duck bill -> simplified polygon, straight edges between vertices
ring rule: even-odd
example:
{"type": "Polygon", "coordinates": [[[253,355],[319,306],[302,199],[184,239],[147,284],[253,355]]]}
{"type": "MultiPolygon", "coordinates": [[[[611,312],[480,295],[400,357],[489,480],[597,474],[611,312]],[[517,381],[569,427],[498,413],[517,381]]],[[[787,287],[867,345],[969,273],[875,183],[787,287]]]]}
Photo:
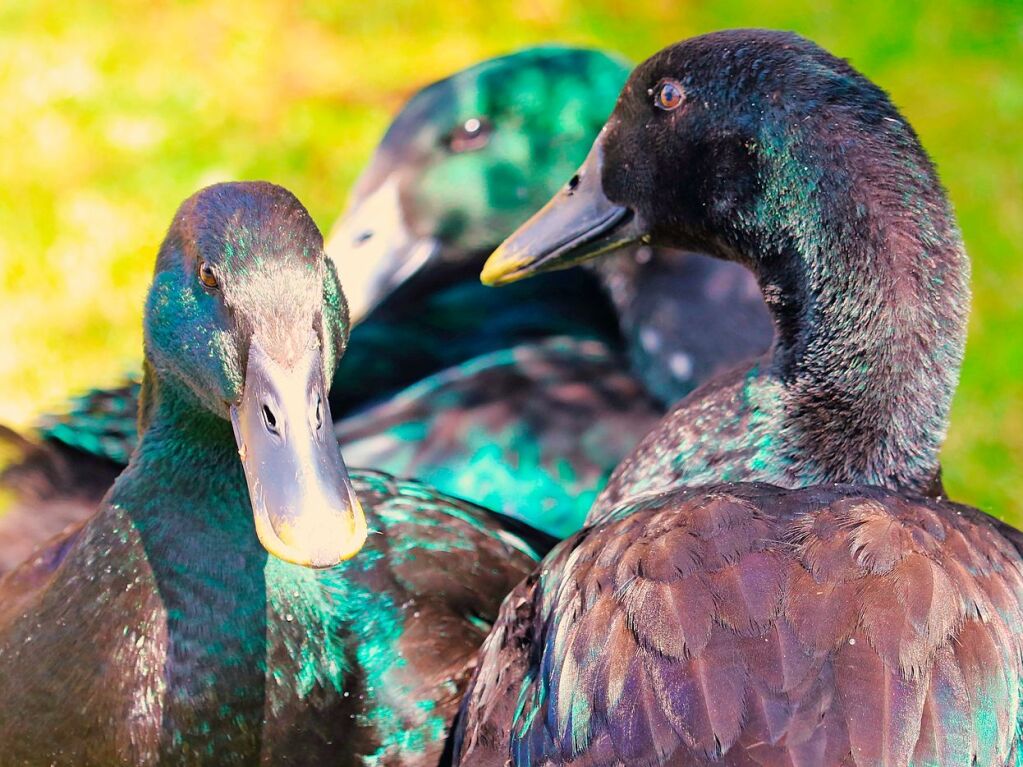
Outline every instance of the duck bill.
{"type": "Polygon", "coordinates": [[[432,237],[418,237],[409,228],[402,203],[397,178],[392,175],[372,192],[351,205],[334,227],[325,244],[325,251],[345,277],[345,290],[352,322],[358,322],[364,318],[386,298],[418,272],[440,252],[440,242],[432,237]]]}
{"type": "Polygon", "coordinates": [[[304,355],[288,368],[271,358],[257,341],[251,342],[242,399],[230,408],[231,420],[247,482],[256,532],[266,550],[282,560],[311,567],[329,567],[355,555],[366,541],[367,527],[364,512],[353,490],[333,429],[319,347],[314,335],[304,355]]]}
{"type": "Polygon", "coordinates": [[[612,202],[606,195],[602,187],[603,153],[602,141],[598,139],[578,172],[562,190],[506,240],[488,259],[481,274],[483,284],[495,286],[511,283],[541,272],[566,268],[641,239],[646,234],[630,208],[612,202]]]}

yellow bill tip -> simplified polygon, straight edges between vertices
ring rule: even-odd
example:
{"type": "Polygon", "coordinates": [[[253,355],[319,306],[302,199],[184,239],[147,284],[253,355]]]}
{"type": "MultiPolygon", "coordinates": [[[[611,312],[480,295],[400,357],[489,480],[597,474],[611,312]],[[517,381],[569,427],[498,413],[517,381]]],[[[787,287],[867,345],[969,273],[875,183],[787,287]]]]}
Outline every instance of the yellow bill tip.
{"type": "Polygon", "coordinates": [[[340,557],[342,561],[350,559],[360,552],[366,542],[368,535],[368,527],[364,511],[360,503],[353,496],[352,521],[351,519],[352,528],[350,536],[348,537],[345,545],[340,553],[340,557]]]}
{"type": "Polygon", "coordinates": [[[480,276],[481,282],[485,285],[494,287],[512,283],[528,276],[527,268],[533,260],[528,257],[508,251],[502,246],[490,256],[484,265],[480,276]]]}
{"type": "Polygon", "coordinates": [[[353,496],[350,509],[342,514],[305,514],[295,523],[280,526],[278,531],[262,514],[256,517],[256,529],[258,537],[266,550],[278,558],[294,564],[316,568],[332,567],[353,557],[361,551],[368,537],[368,526],[363,508],[353,496]]]}

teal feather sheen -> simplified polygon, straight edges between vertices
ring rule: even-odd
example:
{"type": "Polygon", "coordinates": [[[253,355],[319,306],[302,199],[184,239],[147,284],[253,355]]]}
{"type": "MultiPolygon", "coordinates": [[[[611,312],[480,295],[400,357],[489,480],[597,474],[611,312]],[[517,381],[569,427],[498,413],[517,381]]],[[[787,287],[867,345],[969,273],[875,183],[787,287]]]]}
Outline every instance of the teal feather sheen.
{"type": "Polygon", "coordinates": [[[663,765],[1006,765],[1019,763],[1023,694],[1023,533],[943,496],[938,459],[963,350],[969,302],[969,265],[949,201],[916,135],[883,92],[846,63],[794,34],[761,30],[732,30],[697,37],[666,48],[635,69],[572,192],[559,194],[496,254],[487,275],[495,282],[599,254],[599,243],[628,235],[671,247],[703,247],[754,269],[779,332],[769,355],[708,382],[681,401],[617,468],[582,531],[563,541],[507,599],[482,652],[454,737],[455,763],[480,767],[663,765]],[[584,226],[597,206],[617,214],[620,228],[568,242],[558,226],[584,226]],[[667,83],[685,94],[677,109],[666,109],[657,96],[667,83]]]}
{"type": "Polygon", "coordinates": [[[314,327],[329,375],[347,339],[347,314],[331,267],[324,265],[322,252],[302,247],[320,236],[297,200],[281,188],[259,183],[213,186],[183,204],[161,251],[146,313],[146,371],[141,394],[141,441],[96,513],[0,580],[0,736],[4,764],[263,764],[375,763],[423,767],[436,764],[477,648],[504,595],[533,565],[550,540],[518,523],[415,483],[372,472],[353,472],[352,482],[372,530],[363,553],[331,569],[313,570],[275,559],[256,537],[248,486],[224,402],[234,395],[240,358],[251,337],[280,337],[279,349],[307,342],[314,327]],[[219,292],[206,293],[196,284],[194,252],[207,259],[231,242],[238,246],[219,267],[219,292]],[[276,276],[290,308],[282,317],[263,281],[276,276]]]}

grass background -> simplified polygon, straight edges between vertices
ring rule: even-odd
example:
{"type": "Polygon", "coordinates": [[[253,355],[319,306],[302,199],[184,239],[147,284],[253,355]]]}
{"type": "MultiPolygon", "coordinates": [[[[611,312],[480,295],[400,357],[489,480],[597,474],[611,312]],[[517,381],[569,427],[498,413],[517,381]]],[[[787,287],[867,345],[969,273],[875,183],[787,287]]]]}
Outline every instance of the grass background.
{"type": "Polygon", "coordinates": [[[192,191],[215,180],[265,178],[293,189],[325,230],[340,211],[352,181],[403,98],[425,83],[486,57],[545,40],[614,48],[637,60],[682,37],[724,27],[761,26],[796,30],[846,58],[890,91],[933,155],[954,200],[974,266],[974,302],[968,351],[944,459],[951,494],[1023,526],[1023,494],[1017,488],[1023,466],[1023,42],[1023,2],[837,2],[826,0],[729,0],[712,4],[678,0],[502,0],[480,4],[439,0],[370,3],[225,0],[209,3],[6,0],[0,7],[0,351],[0,422],[22,426],[82,388],[111,382],[138,365],[141,346],[140,311],[155,252],[177,204],[192,191]]]}

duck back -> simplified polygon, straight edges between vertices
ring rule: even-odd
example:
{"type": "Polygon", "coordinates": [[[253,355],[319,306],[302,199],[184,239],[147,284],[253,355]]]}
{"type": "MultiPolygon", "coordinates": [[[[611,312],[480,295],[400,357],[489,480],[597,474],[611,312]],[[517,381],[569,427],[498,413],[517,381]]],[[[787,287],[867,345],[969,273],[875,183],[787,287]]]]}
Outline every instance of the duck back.
{"type": "Polygon", "coordinates": [[[454,748],[463,763],[483,767],[584,764],[723,765],[1013,764],[1017,752],[1023,648],[1023,560],[998,523],[975,509],[931,500],[913,500],[887,490],[837,485],[790,490],[762,484],[700,486],[653,495],[624,504],[601,524],[565,540],[505,601],[463,706],[454,748]]]}

